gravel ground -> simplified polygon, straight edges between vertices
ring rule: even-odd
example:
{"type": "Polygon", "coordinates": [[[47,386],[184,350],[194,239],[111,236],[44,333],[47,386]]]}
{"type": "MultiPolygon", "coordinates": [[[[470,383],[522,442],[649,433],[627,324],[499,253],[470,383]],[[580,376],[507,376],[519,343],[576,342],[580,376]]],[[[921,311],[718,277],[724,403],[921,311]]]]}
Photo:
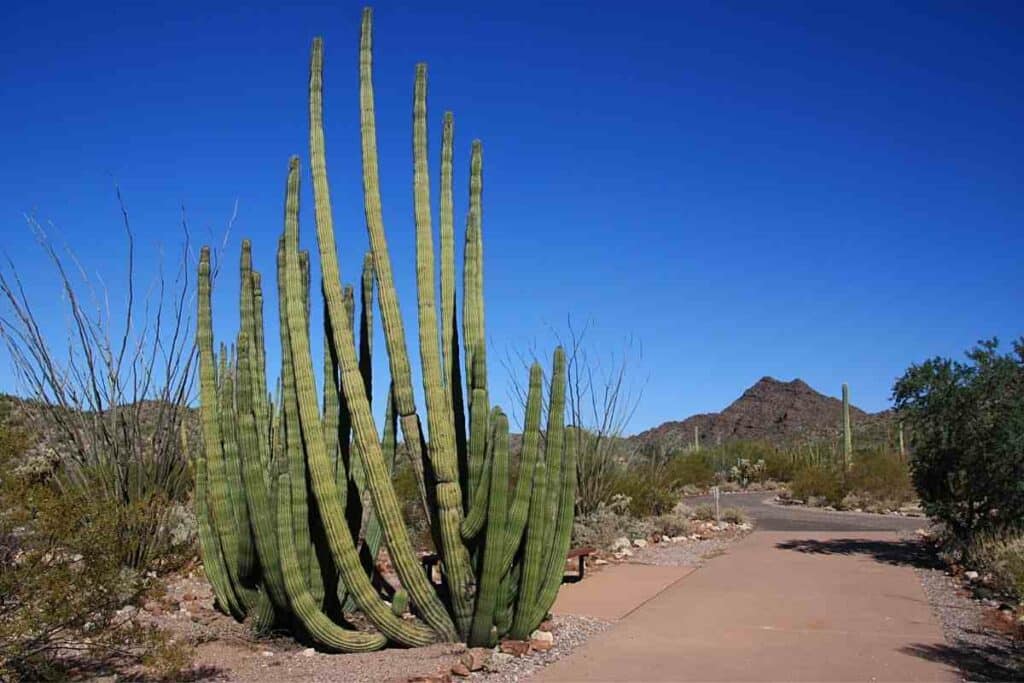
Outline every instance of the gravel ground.
{"type": "Polygon", "coordinates": [[[727,547],[747,534],[738,531],[728,533],[708,539],[700,540],[689,540],[677,543],[665,542],[650,545],[642,549],[634,549],[634,556],[630,558],[630,562],[661,566],[680,566],[701,567],[707,559],[722,553],[727,547]]]}
{"type": "Polygon", "coordinates": [[[474,680],[485,680],[489,683],[508,683],[527,680],[546,666],[565,656],[584,643],[591,637],[607,629],[613,622],[586,616],[565,615],[553,617],[554,646],[546,652],[531,652],[528,656],[514,658],[499,672],[475,672],[470,678],[474,680]]]}
{"type": "Polygon", "coordinates": [[[1000,618],[995,605],[973,598],[968,590],[961,586],[961,581],[939,568],[918,566],[914,568],[919,577],[931,607],[942,624],[946,645],[940,647],[923,645],[916,648],[916,655],[929,659],[944,662],[959,668],[966,681],[1003,681],[1024,680],[1024,641],[1014,638],[1006,627],[1000,628],[1000,618]]]}

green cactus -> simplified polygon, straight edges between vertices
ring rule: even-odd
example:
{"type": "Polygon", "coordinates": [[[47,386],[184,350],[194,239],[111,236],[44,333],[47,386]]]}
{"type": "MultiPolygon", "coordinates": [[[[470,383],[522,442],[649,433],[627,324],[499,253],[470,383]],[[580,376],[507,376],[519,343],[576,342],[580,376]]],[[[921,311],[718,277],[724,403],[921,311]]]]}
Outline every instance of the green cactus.
{"type": "Polygon", "coordinates": [[[243,241],[241,263],[240,327],[233,349],[214,353],[210,251],[204,247],[199,262],[198,331],[204,448],[196,457],[196,509],[202,555],[219,605],[237,619],[250,618],[257,629],[297,627],[327,650],[366,652],[390,642],[411,646],[463,638],[473,645],[493,645],[499,637],[528,635],[546,615],[559,588],[571,531],[575,496],[575,431],[565,429],[565,351],[554,352],[546,437],[541,441],[542,369],[531,365],[522,450],[514,489],[511,485],[508,421],[499,407],[489,405],[483,308],[482,145],[473,141],[463,269],[461,341],[457,307],[453,195],[454,117],[444,114],[441,145],[440,258],[435,261],[428,165],[426,66],[417,65],[413,101],[413,186],[416,235],[418,339],[426,413],[422,422],[413,400],[412,374],[384,230],[378,176],[372,77],[372,14],[364,11],[360,55],[360,90],[365,212],[370,245],[363,262],[357,326],[353,289],[342,285],[327,176],[323,126],[323,45],[313,40],[309,85],[310,152],[324,323],[321,390],[318,394],[311,345],[310,257],[301,248],[299,229],[299,161],[290,159],[286,186],[284,232],[278,243],[277,260],[281,362],[276,398],[268,393],[261,276],[252,269],[251,245],[243,241]],[[404,522],[392,479],[400,429],[438,549],[444,585],[436,587],[425,574],[404,522]],[[371,408],[372,327],[375,292],[383,326],[391,377],[382,441],[371,408]],[[400,585],[389,585],[374,563],[385,545],[400,585]],[[344,614],[358,610],[378,632],[350,630],[344,614]]]}
{"type": "Polygon", "coordinates": [[[844,436],[843,446],[844,466],[848,468],[853,465],[853,451],[852,434],[850,416],[850,410],[849,387],[845,382],[842,387],[843,434],[844,436]]]}

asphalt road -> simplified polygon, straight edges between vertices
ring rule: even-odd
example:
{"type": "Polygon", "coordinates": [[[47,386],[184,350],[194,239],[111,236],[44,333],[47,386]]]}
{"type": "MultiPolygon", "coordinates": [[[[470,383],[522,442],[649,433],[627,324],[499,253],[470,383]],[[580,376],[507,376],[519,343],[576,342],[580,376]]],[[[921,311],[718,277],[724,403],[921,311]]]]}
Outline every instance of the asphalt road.
{"type": "MultiPolygon", "coordinates": [[[[770,503],[774,493],[761,491],[745,493],[722,493],[719,504],[723,507],[739,507],[755,520],[757,529],[768,531],[836,531],[840,532],[857,531],[911,531],[929,526],[925,517],[907,517],[850,512],[835,512],[797,506],[781,506],[770,503]]],[[[713,503],[711,496],[685,497],[683,502],[692,507],[704,503],[713,503]]]]}

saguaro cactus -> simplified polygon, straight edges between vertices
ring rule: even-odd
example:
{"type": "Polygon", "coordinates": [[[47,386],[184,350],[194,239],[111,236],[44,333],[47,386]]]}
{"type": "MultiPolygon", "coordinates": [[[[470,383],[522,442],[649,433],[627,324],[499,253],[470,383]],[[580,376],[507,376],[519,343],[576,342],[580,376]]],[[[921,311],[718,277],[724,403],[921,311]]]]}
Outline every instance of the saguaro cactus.
{"type": "Polygon", "coordinates": [[[850,412],[849,389],[848,384],[844,383],[842,387],[843,423],[843,432],[844,438],[843,445],[844,467],[851,467],[853,460],[853,451],[850,412]]]}
{"type": "Polygon", "coordinates": [[[443,117],[440,186],[440,264],[435,262],[429,183],[426,65],[416,66],[413,102],[413,176],[419,345],[426,413],[424,423],[414,403],[411,368],[385,234],[379,185],[372,75],[372,14],[364,10],[360,46],[360,94],[365,212],[369,241],[358,298],[342,283],[327,174],[323,124],[323,44],[313,40],[309,80],[309,139],[324,320],[321,394],[318,398],[310,336],[310,263],[299,233],[299,160],[291,158],[287,173],[284,226],[277,253],[279,320],[282,354],[277,399],[268,398],[261,275],[252,268],[251,244],[243,242],[241,265],[240,329],[231,350],[214,351],[210,251],[204,247],[199,261],[198,334],[205,449],[196,460],[196,502],[202,553],[219,606],[237,618],[251,616],[258,627],[298,628],[327,649],[354,652],[380,648],[388,641],[415,646],[438,640],[466,639],[473,645],[489,645],[509,634],[525,638],[547,614],[560,584],[572,526],[576,490],[574,430],[565,428],[565,353],[560,347],[554,353],[545,439],[541,439],[542,371],[538,363],[531,366],[523,444],[512,488],[507,417],[488,400],[483,303],[482,145],[473,141],[463,267],[462,330],[465,388],[462,383],[454,249],[453,165],[454,121],[450,112],[443,117]],[[427,577],[404,521],[391,474],[398,451],[407,453],[417,478],[420,501],[431,522],[442,571],[442,586],[427,577]],[[370,357],[374,291],[384,330],[391,380],[382,438],[371,409],[370,357]],[[386,550],[398,582],[387,582],[376,566],[378,552],[386,550]],[[352,629],[345,615],[358,609],[377,632],[352,629]]]}

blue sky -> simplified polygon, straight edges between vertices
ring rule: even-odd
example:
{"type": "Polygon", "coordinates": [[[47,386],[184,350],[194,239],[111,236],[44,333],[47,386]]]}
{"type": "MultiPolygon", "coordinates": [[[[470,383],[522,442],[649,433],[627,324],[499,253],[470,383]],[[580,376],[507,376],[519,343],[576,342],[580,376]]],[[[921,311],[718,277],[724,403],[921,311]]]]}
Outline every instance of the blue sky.
{"type": "MultiPolygon", "coordinates": [[[[430,64],[431,155],[436,164],[443,110],[456,113],[457,225],[463,226],[470,139],[484,139],[487,317],[495,400],[507,401],[507,377],[498,360],[511,350],[549,347],[568,316],[591,325],[588,340],[595,354],[619,352],[630,335],[643,347],[632,374],[644,392],[630,431],[724,406],[760,377],[800,378],[831,395],[849,381],[855,403],[871,411],[886,408],[892,381],[910,363],[934,355],[958,355],[980,337],[1021,335],[1023,229],[1024,11],[1018,3],[713,2],[647,3],[641,12],[622,3],[376,3],[375,12],[376,87],[385,220],[412,342],[415,305],[411,196],[411,86],[416,61],[430,64]]],[[[246,8],[186,1],[174,3],[17,3],[6,10],[0,96],[5,163],[0,164],[0,231],[49,328],[62,330],[58,292],[24,222],[26,212],[52,224],[90,272],[102,274],[118,300],[124,246],[113,187],[121,185],[140,249],[144,279],[152,276],[160,251],[177,248],[184,205],[195,240],[219,239],[237,201],[238,216],[228,242],[229,267],[217,288],[218,335],[229,335],[236,323],[234,262],[241,236],[254,239],[257,266],[271,275],[288,155],[300,153],[307,168],[306,77],[310,38],[325,36],[328,161],[345,279],[354,279],[366,244],[360,180],[357,87],[358,3],[246,3],[246,8]]],[[[314,248],[309,179],[304,176],[305,245],[314,248]]],[[[7,359],[0,363],[0,390],[15,389],[7,359]]]]}

